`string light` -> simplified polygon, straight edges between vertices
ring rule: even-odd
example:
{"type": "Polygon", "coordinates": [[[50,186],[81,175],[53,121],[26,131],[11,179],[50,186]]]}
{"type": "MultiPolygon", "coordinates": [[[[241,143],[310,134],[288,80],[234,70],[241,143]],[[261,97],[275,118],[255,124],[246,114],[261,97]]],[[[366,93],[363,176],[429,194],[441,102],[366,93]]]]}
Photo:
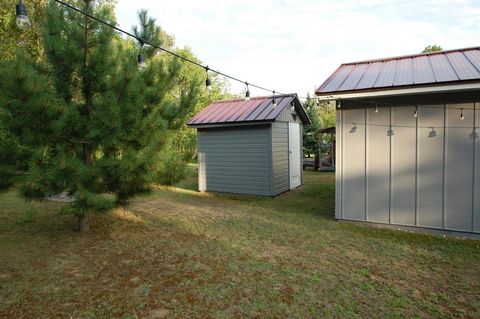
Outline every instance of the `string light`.
{"type": "Polygon", "coordinates": [[[465,119],[463,111],[463,108],[461,108],[460,120],[464,121],[463,120],[465,119]]]}
{"type": "MultiPolygon", "coordinates": [[[[152,47],[167,53],[189,63],[208,70],[234,81],[242,83],[247,83],[238,78],[220,71],[218,70],[210,69],[206,67],[198,62],[167,49],[159,46],[137,36],[114,25],[84,11],[61,0],[53,0],[56,2],[66,7],[87,17],[111,28],[121,33],[151,46],[152,47]]],[[[16,6],[17,12],[17,25],[20,29],[25,28],[29,28],[31,25],[27,13],[26,7],[21,0],[20,0],[16,6]]],[[[269,92],[273,92],[272,90],[256,84],[249,83],[249,85],[258,89],[269,92]]],[[[348,99],[351,100],[355,100],[367,103],[377,103],[371,101],[356,99],[348,99]]],[[[207,78],[206,83],[208,89],[211,83],[207,73],[207,78]]],[[[338,103],[336,107],[341,108],[341,101],[337,99],[338,103]]],[[[316,98],[317,102],[317,106],[320,106],[320,98],[316,98]]],[[[297,97],[300,99],[307,99],[304,97],[297,97]]],[[[284,93],[276,92],[283,95],[284,93]]],[[[390,105],[394,103],[386,103],[390,105]]]]}
{"type": "Polygon", "coordinates": [[[245,101],[249,101],[250,99],[250,95],[249,86],[248,82],[245,82],[246,87],[245,100],[245,101]]]}
{"type": "Polygon", "coordinates": [[[273,93],[272,98],[272,106],[274,109],[277,105],[275,97],[275,93],[276,93],[274,89],[272,92],[273,93]]]}
{"type": "Polygon", "coordinates": [[[211,89],[211,81],[208,74],[209,68],[208,66],[205,67],[206,75],[206,80],[205,82],[207,90],[210,91],[211,89]]]}
{"type": "Polygon", "coordinates": [[[295,107],[293,99],[290,104],[291,108],[291,111],[295,111],[295,107]]]}
{"type": "Polygon", "coordinates": [[[379,109],[378,106],[375,106],[375,113],[379,113],[379,109]]]}
{"type": "Polygon", "coordinates": [[[417,118],[418,116],[418,108],[417,106],[414,112],[414,117],[417,118]]]}
{"type": "MultiPolygon", "coordinates": [[[[167,53],[182,60],[182,61],[187,62],[201,68],[205,69],[206,67],[200,63],[191,59],[174,52],[171,50],[162,47],[139,37],[130,32],[124,30],[91,14],[85,12],[80,9],[65,2],[61,0],[53,0],[56,2],[64,6],[89,18],[109,27],[138,41],[142,41],[146,44],[152,47],[167,53]]],[[[234,76],[230,75],[218,70],[212,69],[208,70],[224,77],[237,82],[244,83],[246,82],[234,76]]],[[[249,86],[268,92],[272,92],[272,90],[262,86],[255,84],[249,83],[249,86]]],[[[276,92],[280,94],[284,94],[285,93],[276,92]]]]}
{"type": "Polygon", "coordinates": [[[338,100],[338,107],[340,110],[341,106],[341,100],[338,100]]]}
{"type": "Polygon", "coordinates": [[[139,41],[139,52],[137,58],[138,65],[140,69],[142,69],[146,66],[145,59],[145,58],[142,53],[142,49],[144,45],[143,41],[139,41]]]}
{"type": "Polygon", "coordinates": [[[19,0],[17,5],[16,6],[16,24],[19,29],[23,31],[28,30],[31,26],[31,24],[29,20],[26,7],[21,0],[19,0]]]}

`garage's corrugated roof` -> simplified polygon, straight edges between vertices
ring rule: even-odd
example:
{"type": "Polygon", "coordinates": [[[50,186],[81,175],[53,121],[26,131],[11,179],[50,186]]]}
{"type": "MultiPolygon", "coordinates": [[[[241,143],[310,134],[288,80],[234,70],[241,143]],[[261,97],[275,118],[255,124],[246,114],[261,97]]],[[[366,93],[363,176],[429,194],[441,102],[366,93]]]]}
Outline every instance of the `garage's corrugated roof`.
{"type": "Polygon", "coordinates": [[[380,89],[422,85],[428,85],[440,83],[480,80],[480,47],[425,53],[406,56],[388,58],[342,64],[315,92],[319,95],[330,93],[380,89]]]}
{"type": "Polygon", "coordinates": [[[284,95],[275,95],[275,99],[277,106],[273,108],[273,101],[272,96],[256,97],[252,98],[248,101],[241,99],[218,101],[214,102],[209,105],[189,121],[188,125],[192,126],[214,124],[224,124],[242,122],[269,121],[274,121],[291,102],[294,101],[296,110],[300,117],[304,123],[309,123],[310,121],[302,106],[296,94],[286,94],[284,95]]]}

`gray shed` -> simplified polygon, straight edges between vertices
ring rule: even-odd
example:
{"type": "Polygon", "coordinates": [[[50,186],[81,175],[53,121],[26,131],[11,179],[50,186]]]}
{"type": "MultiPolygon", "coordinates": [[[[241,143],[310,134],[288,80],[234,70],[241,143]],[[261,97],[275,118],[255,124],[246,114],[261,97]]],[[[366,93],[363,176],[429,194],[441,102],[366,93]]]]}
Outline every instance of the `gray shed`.
{"type": "Polygon", "coordinates": [[[336,218],[341,219],[475,233],[480,233],[480,142],[478,136],[480,121],[480,48],[471,48],[343,64],[315,92],[321,99],[337,101],[336,150],[336,218]]]}
{"type": "Polygon", "coordinates": [[[275,196],[281,193],[300,186],[303,182],[302,161],[303,156],[302,145],[302,125],[311,123],[308,116],[304,110],[296,94],[255,97],[248,101],[241,99],[215,102],[211,104],[189,121],[188,125],[198,129],[198,183],[200,191],[209,191],[270,196],[275,196]]]}

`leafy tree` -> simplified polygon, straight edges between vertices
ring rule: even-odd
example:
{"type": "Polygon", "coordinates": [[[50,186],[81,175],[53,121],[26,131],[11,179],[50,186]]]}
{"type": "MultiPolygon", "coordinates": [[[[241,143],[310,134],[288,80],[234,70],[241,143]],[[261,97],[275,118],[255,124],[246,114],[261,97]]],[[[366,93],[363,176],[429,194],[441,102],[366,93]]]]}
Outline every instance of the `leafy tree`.
{"type": "Polygon", "coordinates": [[[422,52],[423,53],[434,52],[441,51],[444,49],[441,46],[437,45],[433,44],[435,45],[430,45],[426,46],[422,52]]]}
{"type": "MultiPolygon", "coordinates": [[[[187,117],[198,103],[202,79],[194,73],[179,91],[176,83],[182,80],[185,65],[176,58],[166,55],[152,55],[145,68],[139,69],[136,61],[137,49],[133,41],[123,40],[110,28],[64,7],[52,2],[47,6],[42,41],[44,52],[42,61],[35,61],[19,49],[14,62],[2,61],[0,68],[0,103],[2,107],[0,115],[0,139],[8,141],[15,152],[6,155],[4,148],[0,148],[0,158],[9,157],[0,168],[1,186],[5,188],[15,183],[23,196],[29,199],[42,199],[46,196],[65,191],[73,195],[71,210],[78,218],[79,230],[89,230],[89,214],[109,211],[115,204],[124,204],[132,196],[149,191],[151,183],[156,181],[165,165],[161,160],[168,160],[169,144],[176,132],[184,126],[187,117]]],[[[112,1],[76,0],[69,2],[96,16],[115,25],[112,1]]]]}
{"type": "Polygon", "coordinates": [[[308,94],[307,99],[304,103],[304,107],[306,110],[310,118],[312,123],[308,125],[303,125],[303,146],[305,155],[309,156],[317,154],[318,150],[318,136],[317,132],[320,127],[320,121],[317,104],[315,99],[311,99],[308,94]]]}
{"type": "Polygon", "coordinates": [[[312,124],[304,126],[303,133],[303,143],[304,151],[307,156],[316,155],[318,152],[319,139],[318,141],[318,130],[324,128],[335,127],[336,123],[336,114],[335,105],[331,102],[325,101],[318,103],[317,99],[312,99],[308,94],[304,106],[312,122],[312,124]]]}
{"type": "Polygon", "coordinates": [[[330,101],[324,101],[320,103],[318,111],[319,113],[319,122],[320,128],[326,128],[335,127],[336,125],[336,112],[335,103],[330,101]]]}
{"type": "Polygon", "coordinates": [[[25,31],[19,30],[16,26],[16,22],[15,6],[18,2],[18,0],[2,0],[0,3],[0,51],[2,56],[2,60],[13,60],[15,57],[15,52],[18,47],[22,47],[30,55],[34,58],[39,58],[42,54],[41,34],[42,30],[41,26],[45,16],[45,12],[46,0],[28,0],[28,16],[32,26],[31,28],[25,31]]]}

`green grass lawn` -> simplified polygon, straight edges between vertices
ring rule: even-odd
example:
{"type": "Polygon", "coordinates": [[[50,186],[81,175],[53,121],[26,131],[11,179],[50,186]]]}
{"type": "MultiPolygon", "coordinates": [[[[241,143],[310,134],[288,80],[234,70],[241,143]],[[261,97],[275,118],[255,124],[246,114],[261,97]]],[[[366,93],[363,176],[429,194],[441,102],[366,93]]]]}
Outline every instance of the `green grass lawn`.
{"type": "Polygon", "coordinates": [[[72,216],[60,213],[61,203],[26,203],[11,192],[0,195],[0,318],[239,318],[243,317],[336,318],[440,318],[445,317],[476,318],[480,317],[480,241],[456,239],[335,222],[334,217],[334,175],[330,173],[305,172],[305,187],[272,199],[246,196],[196,193],[196,178],[193,168],[189,178],[176,187],[158,189],[150,195],[134,199],[128,207],[92,219],[92,232],[88,234],[72,232],[75,222],[72,216]]]}

